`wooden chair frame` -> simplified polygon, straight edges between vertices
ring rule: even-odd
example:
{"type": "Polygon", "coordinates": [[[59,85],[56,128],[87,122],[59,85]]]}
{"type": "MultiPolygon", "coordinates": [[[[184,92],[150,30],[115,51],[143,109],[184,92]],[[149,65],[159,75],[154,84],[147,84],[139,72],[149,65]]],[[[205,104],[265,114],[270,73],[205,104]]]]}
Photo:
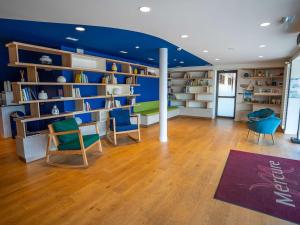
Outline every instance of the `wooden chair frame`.
{"type": "MultiPolygon", "coordinates": [[[[67,167],[88,167],[88,163],[87,159],[86,152],[91,149],[95,146],[98,145],[98,150],[101,154],[102,152],[102,148],[101,141],[100,139],[91,145],[86,148],[84,146],[83,138],[82,134],[80,130],[75,130],[60,132],[55,132],[53,127],[50,123],[50,125],[48,125],[49,131],[48,141],[47,145],[46,156],[46,163],[50,165],[56,166],[67,167]],[[79,137],[80,147],[80,149],[72,150],[58,150],[58,146],[60,143],[58,137],[60,135],[71,134],[75,134],[73,133],[77,133],[79,137]],[[83,159],[83,164],[81,165],[68,165],[60,163],[56,163],[50,162],[50,156],[52,155],[82,155],[83,159]],[[57,150],[54,150],[54,151],[50,149],[52,142],[53,142],[57,150]]],[[[80,127],[85,126],[94,125],[96,129],[96,132],[99,136],[99,130],[97,124],[97,122],[90,122],[92,123],[87,123],[80,125],[80,127]]]]}
{"type": "Polygon", "coordinates": [[[128,137],[133,140],[137,142],[139,142],[141,141],[140,128],[140,120],[139,115],[130,115],[130,118],[136,118],[137,126],[138,124],[138,129],[131,130],[118,132],[116,130],[116,122],[114,117],[110,118],[110,116],[107,121],[107,138],[110,142],[116,146],[117,144],[117,135],[126,134],[128,134],[128,137]],[[136,132],[137,134],[137,138],[131,136],[129,133],[133,133],[136,132]],[[110,125],[111,121],[113,125],[113,130],[110,129],[110,125]]]}

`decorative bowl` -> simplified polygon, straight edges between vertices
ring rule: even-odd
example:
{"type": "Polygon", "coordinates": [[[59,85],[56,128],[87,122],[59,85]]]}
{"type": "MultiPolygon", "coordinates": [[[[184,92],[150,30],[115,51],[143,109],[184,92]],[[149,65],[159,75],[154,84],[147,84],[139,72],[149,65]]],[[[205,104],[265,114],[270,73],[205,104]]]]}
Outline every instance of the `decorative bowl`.
{"type": "Polygon", "coordinates": [[[44,64],[48,65],[52,64],[52,60],[49,56],[45,55],[43,55],[40,59],[41,63],[44,64]]]}
{"type": "Polygon", "coordinates": [[[118,87],[117,87],[113,89],[113,94],[116,95],[120,95],[121,93],[121,89],[118,87]]]}
{"type": "Polygon", "coordinates": [[[38,99],[40,100],[44,100],[48,99],[48,96],[46,92],[45,93],[43,89],[38,95],[38,99]]]}
{"type": "Polygon", "coordinates": [[[66,83],[66,78],[63,76],[58,76],[57,78],[57,82],[60,83],[66,83]]]}

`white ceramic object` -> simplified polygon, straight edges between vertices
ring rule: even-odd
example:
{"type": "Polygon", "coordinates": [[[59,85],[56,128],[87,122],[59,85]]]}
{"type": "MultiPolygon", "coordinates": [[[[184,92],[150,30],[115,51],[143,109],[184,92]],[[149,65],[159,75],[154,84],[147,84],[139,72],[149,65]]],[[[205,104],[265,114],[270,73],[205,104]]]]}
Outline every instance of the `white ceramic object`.
{"type": "Polygon", "coordinates": [[[38,99],[40,100],[44,100],[48,99],[48,97],[47,93],[43,90],[38,94],[38,99]]]}
{"type": "Polygon", "coordinates": [[[58,76],[57,78],[57,82],[60,83],[66,83],[66,78],[63,76],[58,76]]]}
{"type": "Polygon", "coordinates": [[[40,59],[41,63],[44,64],[49,64],[47,65],[52,64],[52,60],[49,56],[45,55],[43,55],[40,59]]]}
{"type": "Polygon", "coordinates": [[[134,87],[132,85],[130,89],[130,94],[133,95],[134,93],[134,87]]]}
{"type": "Polygon", "coordinates": [[[75,122],[76,120],[77,125],[81,125],[82,123],[82,119],[79,117],[75,117],[75,122]]]}
{"type": "Polygon", "coordinates": [[[117,87],[113,89],[113,94],[116,95],[120,95],[121,93],[121,89],[118,87],[117,87]]]}
{"type": "Polygon", "coordinates": [[[51,111],[52,115],[59,115],[59,110],[57,106],[55,105],[54,105],[51,111]]]}

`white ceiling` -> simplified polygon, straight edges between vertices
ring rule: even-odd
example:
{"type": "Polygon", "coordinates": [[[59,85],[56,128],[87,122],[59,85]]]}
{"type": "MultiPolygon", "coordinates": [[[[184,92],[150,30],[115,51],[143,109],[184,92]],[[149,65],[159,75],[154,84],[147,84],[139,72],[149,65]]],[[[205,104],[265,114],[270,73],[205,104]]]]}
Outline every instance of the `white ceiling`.
{"type": "Polygon", "coordinates": [[[299,18],[296,16],[296,22],[291,26],[282,25],[278,22],[282,16],[300,15],[300,0],[125,0],[45,0],[0,0],[0,17],[5,18],[52,22],[93,25],[126,29],[150,34],[166,40],[196,55],[213,64],[246,63],[275,60],[289,57],[296,49],[296,37],[300,30],[299,18]],[[141,6],[148,6],[152,8],[151,13],[143,14],[137,9],[141,6]],[[271,22],[271,26],[263,28],[258,25],[263,22],[271,22]],[[189,34],[189,39],[181,39],[180,34],[189,34]],[[267,48],[259,48],[259,44],[266,44],[267,48]],[[202,53],[203,49],[207,49],[209,53],[202,53]],[[221,61],[214,61],[217,57],[221,61]],[[257,57],[263,55],[262,59],[257,57]],[[229,51],[228,48],[235,48],[229,51]]]}

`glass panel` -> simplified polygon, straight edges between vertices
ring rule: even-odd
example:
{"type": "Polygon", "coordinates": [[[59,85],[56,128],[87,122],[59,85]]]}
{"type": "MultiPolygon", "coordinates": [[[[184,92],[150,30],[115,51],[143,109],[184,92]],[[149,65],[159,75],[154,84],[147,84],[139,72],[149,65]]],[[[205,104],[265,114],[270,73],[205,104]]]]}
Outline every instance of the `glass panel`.
{"type": "Polygon", "coordinates": [[[235,96],[236,78],[236,73],[219,73],[219,77],[218,94],[220,96],[224,96],[233,97],[235,96]]]}
{"type": "Polygon", "coordinates": [[[230,117],[234,117],[234,106],[235,102],[234,98],[226,98],[218,97],[218,106],[217,115],[219,116],[230,117]]]}

